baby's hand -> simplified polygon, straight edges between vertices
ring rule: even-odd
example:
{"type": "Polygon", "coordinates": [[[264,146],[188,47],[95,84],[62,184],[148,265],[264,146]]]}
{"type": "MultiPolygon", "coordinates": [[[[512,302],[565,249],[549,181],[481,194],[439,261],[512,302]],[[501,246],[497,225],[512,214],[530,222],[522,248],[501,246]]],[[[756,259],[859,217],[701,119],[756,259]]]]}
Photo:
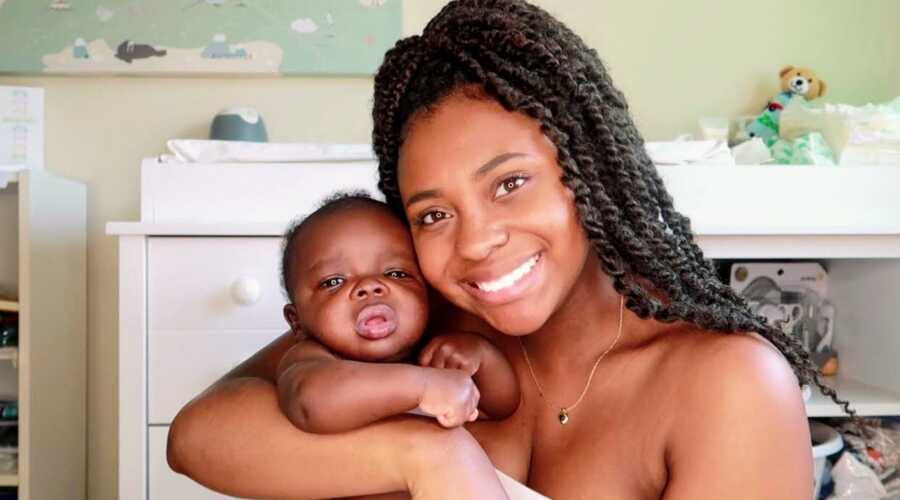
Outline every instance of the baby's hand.
{"type": "Polygon", "coordinates": [[[478,405],[480,394],[470,375],[463,371],[454,369],[435,369],[427,371],[425,386],[419,405],[419,409],[435,417],[442,426],[449,428],[460,426],[466,422],[476,420],[478,416],[478,405]]]}
{"type": "Polygon", "coordinates": [[[455,333],[442,335],[432,339],[421,352],[418,363],[422,366],[429,366],[435,368],[449,368],[462,370],[472,376],[480,369],[485,350],[486,340],[477,335],[469,333],[455,333]]]}

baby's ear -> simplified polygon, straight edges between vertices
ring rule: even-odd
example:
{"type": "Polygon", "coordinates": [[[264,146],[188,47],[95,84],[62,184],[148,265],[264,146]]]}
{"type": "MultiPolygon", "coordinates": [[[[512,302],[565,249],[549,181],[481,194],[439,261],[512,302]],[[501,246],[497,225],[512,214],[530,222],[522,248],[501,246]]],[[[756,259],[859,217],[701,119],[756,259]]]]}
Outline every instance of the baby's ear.
{"type": "Polygon", "coordinates": [[[289,325],[292,333],[298,337],[303,337],[303,329],[300,323],[298,314],[295,306],[292,302],[284,306],[283,313],[285,319],[289,325]]]}

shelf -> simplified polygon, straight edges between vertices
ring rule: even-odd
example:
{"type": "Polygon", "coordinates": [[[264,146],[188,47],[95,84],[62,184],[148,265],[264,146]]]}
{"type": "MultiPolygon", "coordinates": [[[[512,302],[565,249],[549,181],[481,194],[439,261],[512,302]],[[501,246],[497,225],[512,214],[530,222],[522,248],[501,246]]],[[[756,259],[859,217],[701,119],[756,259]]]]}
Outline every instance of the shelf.
{"type": "Polygon", "coordinates": [[[106,232],[111,235],[128,236],[136,235],[141,236],[270,236],[281,237],[287,227],[287,222],[230,223],[167,222],[163,223],[141,222],[108,222],[106,228],[106,232]]]}
{"type": "Polygon", "coordinates": [[[18,486],[19,482],[18,473],[0,473],[0,487],[5,487],[18,486]]]}
{"type": "Polygon", "coordinates": [[[693,165],[688,166],[662,167],[658,169],[679,211],[690,218],[693,230],[707,258],[900,258],[900,201],[895,192],[900,179],[900,168],[885,166],[738,166],[732,167],[693,165]]]}
{"type": "MultiPolygon", "coordinates": [[[[860,416],[885,416],[900,415],[900,395],[889,391],[868,385],[855,380],[837,375],[836,377],[824,377],[825,384],[836,390],[839,398],[850,402],[851,408],[855,409],[860,416]]],[[[837,405],[828,397],[820,393],[817,387],[813,387],[811,399],[806,403],[807,417],[841,417],[846,416],[841,407],[837,405]]]]}
{"type": "Polygon", "coordinates": [[[6,188],[9,183],[18,183],[18,178],[19,172],[25,170],[25,167],[21,165],[0,165],[0,189],[6,188]]]}
{"type": "Polygon", "coordinates": [[[18,358],[18,347],[4,347],[0,349],[0,361],[8,360],[10,361],[17,362],[18,358]]]}
{"type": "Polygon", "coordinates": [[[19,312],[19,303],[16,301],[0,299],[0,312],[19,312]]]}

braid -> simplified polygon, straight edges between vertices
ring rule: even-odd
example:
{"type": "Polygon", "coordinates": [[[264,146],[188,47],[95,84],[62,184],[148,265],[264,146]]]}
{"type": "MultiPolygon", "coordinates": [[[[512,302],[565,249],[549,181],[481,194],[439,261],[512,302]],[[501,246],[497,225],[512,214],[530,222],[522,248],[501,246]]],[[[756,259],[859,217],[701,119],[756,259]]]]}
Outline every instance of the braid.
{"type": "Polygon", "coordinates": [[[402,39],[387,55],[375,78],[373,145],[379,160],[380,187],[393,209],[402,211],[397,180],[397,161],[406,128],[415,116],[431,113],[445,97],[477,86],[481,91],[471,97],[494,99],[507,110],[523,112],[540,123],[541,130],[556,147],[564,184],[572,191],[580,220],[605,272],[612,277],[615,290],[626,298],[626,307],[640,317],[664,322],[687,321],[705,329],[727,333],[755,331],[781,350],[801,384],[813,383],[855,419],[855,412],[821,381],[821,377],[801,343],[752,313],[743,299],[717,277],[714,267],[695,242],[689,219],[675,210],[672,199],[644,147],[644,142],[630,115],[624,95],[613,84],[596,51],[588,47],[580,37],[543,10],[522,0],[453,0],[427,24],[422,35],[402,39]]]}

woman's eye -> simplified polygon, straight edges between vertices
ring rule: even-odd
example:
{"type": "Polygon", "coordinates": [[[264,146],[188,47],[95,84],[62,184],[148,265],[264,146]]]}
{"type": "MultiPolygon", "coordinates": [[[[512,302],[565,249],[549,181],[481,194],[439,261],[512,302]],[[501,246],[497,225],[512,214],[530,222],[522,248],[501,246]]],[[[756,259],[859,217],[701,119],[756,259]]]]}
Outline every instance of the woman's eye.
{"type": "Polygon", "coordinates": [[[338,287],[344,283],[345,279],[341,277],[333,277],[322,281],[319,285],[320,288],[327,289],[338,287]]]}
{"type": "Polygon", "coordinates": [[[400,270],[392,270],[385,273],[385,276],[395,279],[404,279],[409,277],[409,274],[404,271],[400,270]]]}
{"type": "Polygon", "coordinates": [[[446,219],[450,218],[451,216],[445,212],[438,210],[433,210],[424,214],[418,218],[418,224],[426,226],[431,225],[446,219]]]}
{"type": "Polygon", "coordinates": [[[502,197],[523,186],[527,182],[527,178],[518,174],[517,176],[510,177],[502,181],[498,186],[494,194],[496,198],[502,197]]]}

